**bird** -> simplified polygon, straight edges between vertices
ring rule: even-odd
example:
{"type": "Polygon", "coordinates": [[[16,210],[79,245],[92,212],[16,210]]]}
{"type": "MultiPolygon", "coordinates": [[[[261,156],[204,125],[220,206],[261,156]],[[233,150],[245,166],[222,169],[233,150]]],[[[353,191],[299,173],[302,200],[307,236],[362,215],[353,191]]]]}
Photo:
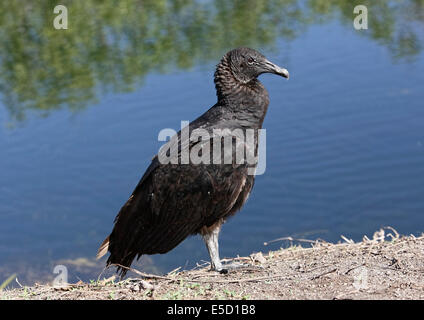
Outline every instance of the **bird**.
{"type": "Polygon", "coordinates": [[[249,196],[254,184],[255,176],[253,172],[257,165],[257,161],[234,161],[237,149],[241,145],[244,151],[258,153],[258,132],[262,127],[269,103],[269,94],[258,78],[261,74],[270,73],[289,79],[288,70],[271,62],[257,50],[245,47],[240,47],[229,51],[223,56],[216,67],[214,78],[217,100],[216,104],[173,136],[156,154],[133,192],[117,214],[112,231],[100,245],[97,255],[98,260],[110,251],[106,266],[115,265],[121,277],[125,276],[135,258],[139,259],[143,255],[163,254],[169,252],[188,237],[192,235],[200,234],[206,245],[210,258],[210,269],[224,274],[237,265],[221,263],[218,239],[222,225],[243,207],[249,196]],[[245,133],[249,130],[254,132],[254,143],[240,142],[231,133],[236,132],[245,133]],[[209,155],[209,161],[190,161],[193,154],[205,160],[209,155]],[[197,130],[202,133],[196,139],[189,135],[197,130]],[[217,149],[209,147],[212,141],[217,142],[217,149]],[[184,162],[184,154],[189,154],[189,161],[184,162]],[[230,141],[225,148],[225,140],[228,136],[230,141]],[[231,159],[226,162],[224,158],[229,155],[231,159]],[[226,150],[217,152],[222,147],[226,150]]]}

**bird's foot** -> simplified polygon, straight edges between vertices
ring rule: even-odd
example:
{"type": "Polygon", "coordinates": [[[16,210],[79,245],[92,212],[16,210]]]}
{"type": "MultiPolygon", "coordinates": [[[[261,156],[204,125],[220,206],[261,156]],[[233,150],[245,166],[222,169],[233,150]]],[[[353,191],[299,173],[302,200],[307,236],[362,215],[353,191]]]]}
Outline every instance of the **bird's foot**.
{"type": "Polygon", "coordinates": [[[226,264],[224,264],[218,269],[214,269],[221,274],[226,274],[233,270],[238,270],[248,268],[252,267],[251,266],[250,264],[234,262],[226,264]]]}

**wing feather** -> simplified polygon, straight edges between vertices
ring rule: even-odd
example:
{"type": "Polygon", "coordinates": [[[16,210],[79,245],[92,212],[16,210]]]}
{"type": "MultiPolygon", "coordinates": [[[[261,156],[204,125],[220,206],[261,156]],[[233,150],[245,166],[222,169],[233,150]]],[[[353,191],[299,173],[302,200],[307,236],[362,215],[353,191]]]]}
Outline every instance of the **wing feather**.
{"type": "MultiPolygon", "coordinates": [[[[235,213],[244,203],[253,185],[253,177],[247,175],[247,164],[186,164],[161,164],[156,156],[139,182],[131,196],[121,209],[116,218],[113,230],[109,237],[104,241],[99,250],[99,256],[104,255],[108,249],[111,253],[107,263],[111,264],[116,263],[129,267],[134,258],[144,254],[165,253],[172,249],[191,234],[198,233],[202,227],[211,225],[235,213]]],[[[184,148],[190,148],[196,143],[204,143],[204,141],[182,143],[184,148]]],[[[125,269],[119,268],[122,275],[126,273],[125,269]]],[[[179,148],[179,153],[184,150],[179,148]]]]}

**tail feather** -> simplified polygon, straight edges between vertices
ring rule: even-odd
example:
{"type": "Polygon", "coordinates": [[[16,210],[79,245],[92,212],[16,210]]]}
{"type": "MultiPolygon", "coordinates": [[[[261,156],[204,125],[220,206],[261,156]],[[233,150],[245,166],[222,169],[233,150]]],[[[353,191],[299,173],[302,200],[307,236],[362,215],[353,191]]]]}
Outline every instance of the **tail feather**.
{"type": "Polygon", "coordinates": [[[102,243],[98,250],[97,254],[96,259],[100,259],[102,257],[108,252],[109,246],[109,235],[102,243]]]}

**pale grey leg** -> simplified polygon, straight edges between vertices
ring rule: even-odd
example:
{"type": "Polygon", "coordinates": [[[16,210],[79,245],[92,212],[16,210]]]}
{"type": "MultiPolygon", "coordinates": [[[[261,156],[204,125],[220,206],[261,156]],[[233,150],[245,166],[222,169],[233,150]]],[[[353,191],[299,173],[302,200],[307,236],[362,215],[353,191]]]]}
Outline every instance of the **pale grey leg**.
{"type": "Polygon", "coordinates": [[[222,265],[219,255],[219,249],[218,238],[222,223],[222,220],[214,225],[208,228],[203,228],[201,232],[202,236],[204,240],[210,256],[211,262],[211,270],[217,271],[224,274],[227,273],[229,269],[235,269],[242,268],[248,266],[245,264],[237,263],[233,263],[222,265]]]}
{"type": "Polygon", "coordinates": [[[205,229],[202,231],[202,235],[208,250],[210,256],[211,262],[211,269],[217,271],[222,271],[222,266],[221,261],[219,255],[219,249],[218,238],[221,227],[221,223],[217,225],[213,228],[205,229]]]}

